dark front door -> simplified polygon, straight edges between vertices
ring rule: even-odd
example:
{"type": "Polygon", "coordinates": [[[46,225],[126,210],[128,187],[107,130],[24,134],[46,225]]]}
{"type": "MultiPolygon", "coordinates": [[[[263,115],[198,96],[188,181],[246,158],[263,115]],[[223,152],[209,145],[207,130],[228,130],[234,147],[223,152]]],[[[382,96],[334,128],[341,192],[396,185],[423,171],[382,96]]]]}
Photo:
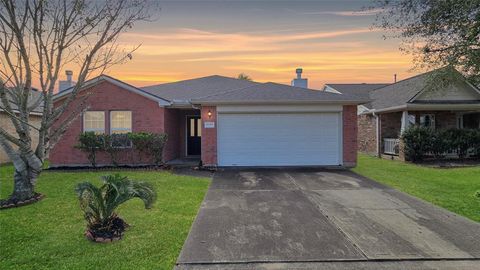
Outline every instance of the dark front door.
{"type": "Polygon", "coordinates": [[[200,155],[201,153],[201,133],[202,125],[201,121],[200,116],[188,116],[187,119],[187,155],[189,156],[200,155]]]}

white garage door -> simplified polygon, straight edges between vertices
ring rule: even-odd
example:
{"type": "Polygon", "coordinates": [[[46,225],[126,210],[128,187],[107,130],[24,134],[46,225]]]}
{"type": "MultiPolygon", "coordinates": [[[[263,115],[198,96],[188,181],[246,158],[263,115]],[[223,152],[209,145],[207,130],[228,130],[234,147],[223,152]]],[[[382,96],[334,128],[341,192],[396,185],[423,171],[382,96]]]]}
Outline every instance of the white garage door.
{"type": "Polygon", "coordinates": [[[341,149],[341,120],[340,113],[333,113],[219,113],[218,118],[218,162],[220,166],[278,166],[301,165],[341,165],[340,155],[341,149]]]}

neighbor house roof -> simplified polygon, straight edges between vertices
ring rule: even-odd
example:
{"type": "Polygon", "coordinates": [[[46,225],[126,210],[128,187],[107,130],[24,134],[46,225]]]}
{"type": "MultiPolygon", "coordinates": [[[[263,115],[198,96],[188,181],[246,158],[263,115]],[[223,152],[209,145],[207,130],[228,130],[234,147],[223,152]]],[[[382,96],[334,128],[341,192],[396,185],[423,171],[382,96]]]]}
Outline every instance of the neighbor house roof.
{"type": "Polygon", "coordinates": [[[142,87],[143,90],[154,95],[160,96],[170,101],[189,101],[193,99],[197,99],[213,95],[256,85],[260,85],[260,83],[216,75],[198,78],[150,86],[142,87]]]}
{"type": "Polygon", "coordinates": [[[324,85],[327,86],[343,94],[355,95],[364,98],[369,99],[369,93],[373,90],[387,86],[390,83],[376,83],[372,84],[368,83],[355,83],[353,84],[328,84],[324,85]]]}
{"type": "MultiPolygon", "coordinates": [[[[437,69],[432,71],[417,75],[387,86],[375,90],[370,92],[370,98],[372,99],[371,106],[374,110],[379,110],[406,105],[408,103],[425,103],[425,102],[416,102],[415,99],[423,91],[427,89],[431,78],[436,78],[431,76],[436,72],[441,72],[441,69],[437,69]]],[[[464,78],[462,74],[457,71],[454,71],[455,75],[462,79],[467,87],[472,89],[475,91],[480,93],[478,89],[472,85],[464,78]]],[[[451,101],[442,101],[439,103],[460,104],[465,104],[480,103],[480,100],[476,101],[463,101],[453,100],[451,101]]],[[[437,103],[436,101],[426,102],[426,103],[437,103]]],[[[436,73],[440,75],[443,73],[436,73]]]]}
{"type": "MultiPolygon", "coordinates": [[[[28,106],[30,106],[34,104],[39,101],[42,97],[42,92],[41,92],[37,90],[31,90],[29,94],[28,101],[28,106]]],[[[43,111],[43,101],[40,101],[40,103],[34,108],[30,114],[35,115],[41,115],[43,111]]],[[[17,102],[15,102],[13,98],[9,93],[7,96],[8,100],[9,99],[11,108],[14,112],[18,112],[18,106],[17,102]]],[[[1,102],[0,103],[0,112],[5,110],[2,109],[3,106],[1,102]]],[[[10,91],[6,91],[7,94],[10,91]]]]}
{"type": "Polygon", "coordinates": [[[421,91],[425,88],[428,76],[426,76],[431,73],[425,73],[412,77],[406,79],[390,85],[377,89],[369,93],[372,100],[371,105],[372,109],[381,109],[389,107],[393,107],[403,105],[410,101],[414,97],[421,91]]]}
{"type": "MultiPolygon", "coordinates": [[[[451,105],[460,104],[466,105],[471,104],[480,104],[480,100],[415,100],[428,88],[429,80],[437,78],[432,76],[444,76],[442,72],[447,69],[443,68],[414,76],[392,84],[326,84],[323,90],[331,92],[338,92],[349,95],[371,100],[371,102],[363,104],[368,109],[367,112],[405,109],[407,105],[412,108],[421,104],[447,104],[451,105]]],[[[460,79],[467,89],[471,89],[480,94],[479,90],[468,82],[459,71],[454,70],[450,75],[460,79]]]]}
{"type": "Polygon", "coordinates": [[[346,94],[340,94],[291,86],[277,83],[267,82],[269,83],[257,83],[254,85],[233,91],[229,91],[191,100],[193,103],[204,104],[213,103],[217,104],[236,103],[288,103],[292,102],[305,103],[328,103],[332,104],[336,103],[349,104],[360,104],[369,100],[357,96],[346,94]]]}
{"type": "MultiPolygon", "coordinates": [[[[367,100],[371,99],[370,94],[372,91],[389,85],[388,83],[376,83],[372,84],[368,83],[355,83],[351,84],[326,84],[324,88],[325,91],[329,91],[333,90],[340,93],[359,97],[359,98],[367,100]]],[[[372,109],[371,102],[369,102],[362,105],[367,108],[372,109]]]]}

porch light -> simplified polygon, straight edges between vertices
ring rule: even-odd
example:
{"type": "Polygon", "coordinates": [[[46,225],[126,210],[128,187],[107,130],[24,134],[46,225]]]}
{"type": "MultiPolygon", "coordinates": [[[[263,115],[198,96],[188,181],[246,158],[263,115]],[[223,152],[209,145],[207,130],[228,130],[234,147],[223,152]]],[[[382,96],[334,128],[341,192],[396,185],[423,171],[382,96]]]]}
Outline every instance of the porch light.
{"type": "Polygon", "coordinates": [[[210,119],[212,115],[212,112],[209,110],[207,114],[210,119]]]}

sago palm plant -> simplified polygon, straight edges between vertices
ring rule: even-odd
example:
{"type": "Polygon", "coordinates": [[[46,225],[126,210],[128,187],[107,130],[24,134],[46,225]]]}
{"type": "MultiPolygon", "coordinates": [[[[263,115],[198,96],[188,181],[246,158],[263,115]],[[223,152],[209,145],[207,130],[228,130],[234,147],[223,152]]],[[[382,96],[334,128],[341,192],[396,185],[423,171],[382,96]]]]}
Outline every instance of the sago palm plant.
{"type": "Polygon", "coordinates": [[[103,185],[98,187],[89,182],[84,182],[77,185],[75,190],[80,202],[80,206],[84,213],[84,216],[87,222],[87,237],[93,240],[97,238],[113,239],[117,239],[121,237],[125,229],[128,225],[120,218],[116,214],[115,209],[121,204],[133,198],[138,198],[143,201],[146,209],[151,208],[156,199],[156,192],[151,184],[145,182],[133,181],[117,174],[113,175],[102,176],[103,185]]]}

